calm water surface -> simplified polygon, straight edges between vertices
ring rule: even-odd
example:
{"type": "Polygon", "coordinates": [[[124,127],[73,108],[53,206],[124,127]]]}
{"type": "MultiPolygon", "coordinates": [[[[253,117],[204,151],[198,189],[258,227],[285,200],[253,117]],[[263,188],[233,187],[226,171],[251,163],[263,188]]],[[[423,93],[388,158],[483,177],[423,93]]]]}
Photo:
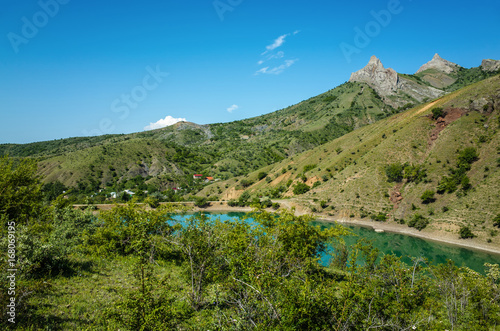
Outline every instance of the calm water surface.
{"type": "MultiPolygon", "coordinates": [[[[500,264],[500,255],[461,247],[454,245],[427,240],[402,234],[386,232],[381,233],[377,233],[370,228],[361,227],[349,225],[344,225],[356,235],[345,237],[345,240],[348,246],[352,246],[360,238],[364,238],[372,241],[374,247],[378,248],[381,253],[388,254],[394,254],[402,258],[405,262],[410,263],[410,257],[424,257],[434,264],[444,263],[449,259],[453,260],[457,266],[465,266],[484,274],[484,263],[495,263],[500,264]]],[[[211,213],[207,214],[213,219],[219,218],[221,221],[228,220],[239,219],[246,213],[232,212],[227,214],[211,213]]],[[[324,228],[332,226],[332,223],[317,221],[313,225],[318,225],[324,228]]],[[[174,219],[181,220],[190,217],[191,215],[175,215],[174,219]]],[[[322,258],[322,264],[326,265],[329,263],[327,255],[322,258]]],[[[247,220],[252,223],[252,218],[247,220]]]]}

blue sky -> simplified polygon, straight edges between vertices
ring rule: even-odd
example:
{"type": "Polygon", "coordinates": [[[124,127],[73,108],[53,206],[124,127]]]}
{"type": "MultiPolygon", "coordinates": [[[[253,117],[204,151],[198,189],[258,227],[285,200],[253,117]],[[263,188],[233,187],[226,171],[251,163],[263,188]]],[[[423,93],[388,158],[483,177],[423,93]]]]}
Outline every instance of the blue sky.
{"type": "Polygon", "coordinates": [[[329,0],[303,1],[224,0],[100,1],[52,0],[30,1],[1,0],[0,20],[0,143],[22,143],[88,135],[137,132],[167,124],[182,118],[200,124],[232,121],[272,112],[324,92],[348,80],[351,73],[363,67],[372,55],[377,55],[385,65],[403,73],[413,73],[437,52],[444,58],[466,67],[478,66],[484,58],[500,59],[500,3],[496,0],[478,2],[406,0],[338,2],[329,0]]]}

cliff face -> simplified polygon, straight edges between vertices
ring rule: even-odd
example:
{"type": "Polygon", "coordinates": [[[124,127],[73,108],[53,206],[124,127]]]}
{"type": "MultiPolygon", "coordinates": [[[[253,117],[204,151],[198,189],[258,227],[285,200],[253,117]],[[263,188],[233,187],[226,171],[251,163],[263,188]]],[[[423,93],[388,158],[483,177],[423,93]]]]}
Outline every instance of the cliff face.
{"type": "Polygon", "coordinates": [[[482,70],[488,72],[492,72],[499,71],[500,69],[500,60],[499,60],[486,59],[482,61],[481,66],[482,70]]]}
{"type": "Polygon", "coordinates": [[[372,87],[377,93],[383,97],[385,102],[396,108],[415,101],[422,102],[426,99],[433,99],[444,94],[444,92],[438,89],[430,87],[400,76],[396,71],[390,68],[386,69],[377,57],[372,56],[368,64],[362,69],[351,74],[349,82],[361,82],[366,83],[372,87]]]}
{"type": "Polygon", "coordinates": [[[381,95],[386,96],[397,92],[397,88],[399,77],[395,70],[391,69],[392,68],[385,69],[382,63],[376,56],[372,56],[368,64],[362,69],[356,72],[352,73],[349,82],[363,82],[369,84],[373,88],[381,95]]]}
{"type": "Polygon", "coordinates": [[[460,66],[456,64],[446,60],[442,58],[436,53],[432,59],[432,60],[423,65],[416,73],[418,73],[422,72],[426,70],[432,69],[449,74],[459,69],[461,67],[460,66]]]}

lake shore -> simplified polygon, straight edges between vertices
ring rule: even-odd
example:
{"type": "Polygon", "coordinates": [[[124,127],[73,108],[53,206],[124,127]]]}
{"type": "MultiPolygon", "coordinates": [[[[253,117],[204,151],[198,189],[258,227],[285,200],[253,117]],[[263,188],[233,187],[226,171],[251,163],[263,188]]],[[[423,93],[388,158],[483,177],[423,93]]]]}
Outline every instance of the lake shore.
{"type": "MultiPolygon", "coordinates": [[[[427,240],[444,243],[473,250],[477,250],[500,255],[500,245],[495,243],[487,243],[479,242],[478,239],[459,239],[456,233],[452,233],[444,231],[427,229],[420,231],[405,225],[389,222],[380,222],[364,219],[359,219],[336,216],[330,216],[322,214],[310,213],[299,205],[289,200],[278,200],[282,208],[290,209],[294,208],[297,216],[308,214],[313,214],[319,221],[366,227],[371,228],[377,232],[391,232],[421,238],[427,240]]],[[[203,208],[198,208],[191,202],[184,202],[180,204],[192,207],[192,212],[200,211],[217,213],[240,212],[252,212],[254,209],[250,207],[229,207],[226,202],[213,202],[210,206],[203,208]]],[[[99,210],[108,210],[116,205],[110,204],[104,204],[100,205],[93,205],[99,210]]],[[[87,205],[74,205],[73,208],[81,208],[88,207],[87,205]]],[[[274,210],[268,208],[268,211],[273,212],[274,210]]]]}
{"type": "MultiPolygon", "coordinates": [[[[422,239],[444,243],[456,246],[500,255],[500,247],[492,243],[486,243],[478,242],[477,239],[459,239],[456,234],[443,231],[426,229],[422,231],[417,230],[408,226],[390,222],[378,222],[364,219],[346,218],[311,213],[320,221],[344,224],[371,228],[378,232],[392,232],[417,237],[422,239]]],[[[249,207],[229,207],[226,203],[216,202],[215,204],[205,208],[194,208],[195,211],[202,211],[218,213],[235,212],[251,212],[253,209],[249,207]]],[[[300,208],[295,208],[295,214],[298,216],[306,214],[311,214],[300,208]]],[[[290,209],[297,206],[294,204],[284,203],[283,207],[290,209]]],[[[269,208],[268,211],[274,211],[269,208]]]]}

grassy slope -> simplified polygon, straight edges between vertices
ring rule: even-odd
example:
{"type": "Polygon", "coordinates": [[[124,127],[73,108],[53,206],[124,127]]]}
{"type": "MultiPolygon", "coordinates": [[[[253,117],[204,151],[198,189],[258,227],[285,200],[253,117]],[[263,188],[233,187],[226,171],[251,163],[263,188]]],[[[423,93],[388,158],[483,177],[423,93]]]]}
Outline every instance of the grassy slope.
{"type": "MultiPolygon", "coordinates": [[[[497,97],[500,86],[500,75],[448,95],[431,104],[415,108],[354,131],[331,142],[263,169],[273,180],[269,185],[265,180],[257,181],[258,170],[247,177],[257,183],[247,189],[255,195],[268,195],[271,189],[286,184],[289,178],[297,182],[307,164],[317,164],[316,168],[306,173],[309,185],[318,180],[322,182],[320,186],[297,198],[303,205],[321,210],[319,200],[330,201],[326,212],[357,216],[384,211],[397,218],[403,218],[408,221],[413,214],[420,213],[433,220],[431,228],[447,231],[456,231],[459,225],[470,223],[482,239],[490,238],[493,216],[500,213],[500,169],[496,160],[500,157],[499,108],[487,116],[473,110],[445,128],[434,143],[430,143],[429,136],[436,122],[427,117],[433,107],[469,107],[470,101],[484,97],[489,100],[497,97]],[[426,189],[435,190],[440,179],[449,174],[448,168],[456,165],[457,151],[468,146],[476,147],[479,152],[479,160],[473,164],[469,174],[474,189],[461,199],[455,194],[436,195],[437,201],[428,205],[422,205],[420,197],[426,189]],[[399,188],[404,199],[395,211],[388,195],[397,189],[395,183],[387,183],[384,166],[395,162],[418,164],[426,166],[429,182],[417,184],[409,183],[399,188]],[[486,136],[486,142],[480,143],[479,136],[486,136]],[[450,211],[441,212],[445,205],[450,211]],[[412,203],[419,209],[411,210],[412,203]],[[337,154],[339,147],[343,152],[337,154]]],[[[222,190],[221,197],[236,197],[243,192],[235,179],[228,182],[216,183],[205,189],[201,194],[215,194],[218,189],[222,190]]],[[[285,195],[292,196],[293,183],[285,195]]]]}

